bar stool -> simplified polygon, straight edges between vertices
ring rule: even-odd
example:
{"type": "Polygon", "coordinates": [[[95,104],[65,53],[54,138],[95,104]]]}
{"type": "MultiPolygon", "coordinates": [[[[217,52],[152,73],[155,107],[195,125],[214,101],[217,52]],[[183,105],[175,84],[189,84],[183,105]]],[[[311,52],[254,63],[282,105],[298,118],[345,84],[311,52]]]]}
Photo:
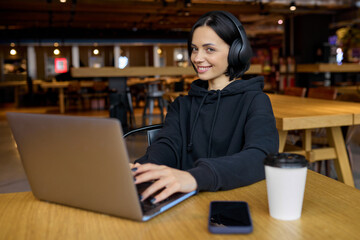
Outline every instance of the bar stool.
{"type": "Polygon", "coordinates": [[[163,123],[164,117],[164,102],[163,97],[164,91],[161,90],[161,80],[156,80],[152,81],[148,81],[147,90],[145,101],[145,104],[143,114],[143,125],[146,125],[146,118],[149,118],[148,126],[152,124],[153,112],[154,110],[155,100],[157,100],[160,111],[161,119],[161,123],[163,123]]]}

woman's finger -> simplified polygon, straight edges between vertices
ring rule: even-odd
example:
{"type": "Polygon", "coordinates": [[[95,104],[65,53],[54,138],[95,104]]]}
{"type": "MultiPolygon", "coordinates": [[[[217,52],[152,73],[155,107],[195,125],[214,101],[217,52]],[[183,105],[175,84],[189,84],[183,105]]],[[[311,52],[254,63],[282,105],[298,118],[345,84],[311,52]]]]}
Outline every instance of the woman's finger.
{"type": "Polygon", "coordinates": [[[129,163],[129,166],[131,170],[133,175],[135,175],[135,172],[137,169],[141,164],[137,163],[133,164],[135,163],[129,163]]]}
{"type": "Polygon", "coordinates": [[[170,173],[169,169],[163,168],[152,168],[148,170],[143,172],[141,170],[137,170],[135,173],[135,184],[144,183],[144,182],[148,182],[160,179],[162,177],[169,175],[170,173]]]}
{"type": "MultiPolygon", "coordinates": [[[[141,194],[142,200],[143,201],[160,190],[165,189],[163,188],[167,189],[166,188],[167,183],[165,179],[160,179],[162,180],[158,180],[153,183],[141,194]]],[[[153,204],[155,200],[150,199],[151,202],[152,200],[153,204]]],[[[156,202],[158,202],[157,200],[156,202]]]]}
{"type": "Polygon", "coordinates": [[[163,165],[160,165],[154,164],[149,163],[145,164],[141,164],[133,166],[137,169],[134,172],[137,174],[139,174],[147,171],[159,169],[163,169],[167,167],[163,165]]]}
{"type": "Polygon", "coordinates": [[[178,186],[178,184],[173,184],[169,186],[168,186],[161,191],[160,193],[155,196],[154,197],[152,201],[153,204],[160,202],[166,199],[172,195],[173,194],[179,191],[178,186]]]}

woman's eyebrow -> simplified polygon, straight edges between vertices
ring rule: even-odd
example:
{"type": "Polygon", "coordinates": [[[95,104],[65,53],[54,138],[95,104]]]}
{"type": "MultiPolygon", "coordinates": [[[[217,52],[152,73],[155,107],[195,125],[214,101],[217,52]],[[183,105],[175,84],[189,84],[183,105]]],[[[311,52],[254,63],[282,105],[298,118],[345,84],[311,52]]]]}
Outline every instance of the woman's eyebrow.
{"type": "MultiPolygon", "coordinates": [[[[215,44],[211,43],[206,43],[202,45],[203,47],[210,46],[215,46],[215,44]]],[[[192,43],[191,46],[195,46],[197,45],[192,43]]]]}
{"type": "Polygon", "coordinates": [[[207,43],[202,45],[203,47],[208,46],[215,46],[215,44],[211,43],[207,43]]]}

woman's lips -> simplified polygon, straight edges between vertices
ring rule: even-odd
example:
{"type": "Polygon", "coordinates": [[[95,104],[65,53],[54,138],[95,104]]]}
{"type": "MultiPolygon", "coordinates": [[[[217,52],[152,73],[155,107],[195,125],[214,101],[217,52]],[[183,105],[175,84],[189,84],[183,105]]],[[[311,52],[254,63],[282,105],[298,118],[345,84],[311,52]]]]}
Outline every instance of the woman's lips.
{"type": "Polygon", "coordinates": [[[203,73],[208,71],[211,67],[212,66],[205,66],[207,67],[203,66],[199,66],[197,67],[198,73],[203,73]]]}

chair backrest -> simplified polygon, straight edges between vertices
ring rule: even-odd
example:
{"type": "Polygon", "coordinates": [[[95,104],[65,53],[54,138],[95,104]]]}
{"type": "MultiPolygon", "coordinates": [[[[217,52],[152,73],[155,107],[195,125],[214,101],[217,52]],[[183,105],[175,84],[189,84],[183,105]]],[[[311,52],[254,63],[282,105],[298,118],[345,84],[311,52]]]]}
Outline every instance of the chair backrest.
{"type": "Polygon", "coordinates": [[[70,81],[68,86],[67,88],[67,92],[73,93],[75,92],[79,92],[81,88],[80,82],[78,81],[70,81]]]}
{"type": "Polygon", "coordinates": [[[154,141],[157,134],[161,128],[154,128],[156,129],[147,130],[148,143],[149,147],[153,142],[154,141]]]}
{"type": "Polygon", "coordinates": [[[337,89],[333,88],[320,87],[318,88],[309,88],[308,95],[309,98],[325,99],[330,100],[335,100],[337,97],[337,89]]]}
{"type": "Polygon", "coordinates": [[[130,131],[123,135],[123,136],[125,140],[130,160],[133,162],[137,159],[143,156],[146,152],[147,147],[151,145],[153,143],[156,136],[159,131],[163,126],[162,124],[158,124],[154,125],[151,125],[138,128],[135,129],[130,131]]]}
{"type": "Polygon", "coordinates": [[[294,96],[305,97],[306,93],[306,88],[300,87],[288,87],[284,89],[284,94],[287,95],[294,96]]]}
{"type": "Polygon", "coordinates": [[[92,89],[96,92],[98,92],[105,91],[107,88],[107,86],[105,82],[99,81],[95,81],[94,80],[93,85],[92,89]]]}

